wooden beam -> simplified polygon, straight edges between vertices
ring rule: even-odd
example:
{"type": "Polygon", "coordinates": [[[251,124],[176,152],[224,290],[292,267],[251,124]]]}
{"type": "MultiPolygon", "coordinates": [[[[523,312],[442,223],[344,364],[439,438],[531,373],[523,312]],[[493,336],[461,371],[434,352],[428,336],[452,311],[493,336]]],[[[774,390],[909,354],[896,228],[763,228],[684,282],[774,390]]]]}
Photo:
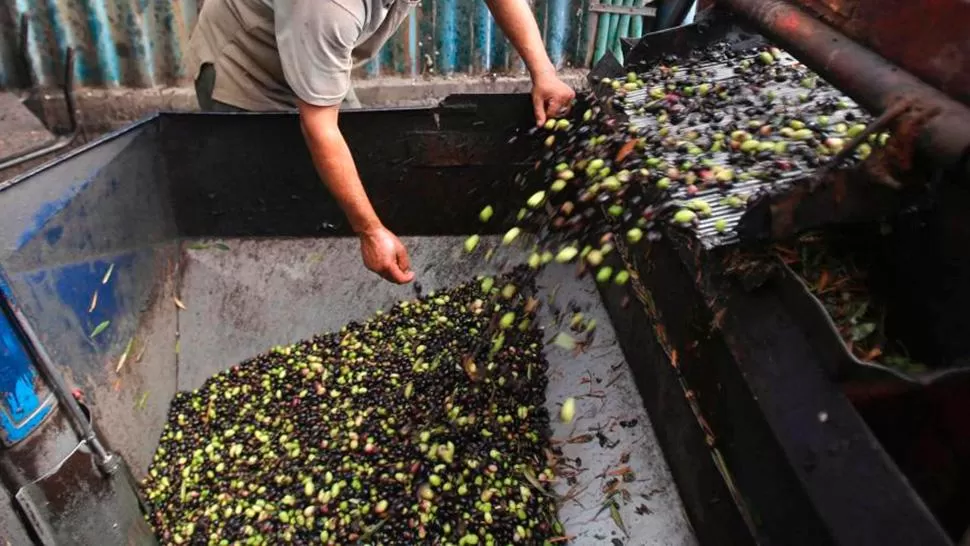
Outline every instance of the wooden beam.
{"type": "Polygon", "coordinates": [[[657,12],[656,8],[647,6],[641,7],[610,5],[605,5],[597,3],[589,6],[589,12],[610,13],[632,15],[637,15],[654,18],[657,12]]]}

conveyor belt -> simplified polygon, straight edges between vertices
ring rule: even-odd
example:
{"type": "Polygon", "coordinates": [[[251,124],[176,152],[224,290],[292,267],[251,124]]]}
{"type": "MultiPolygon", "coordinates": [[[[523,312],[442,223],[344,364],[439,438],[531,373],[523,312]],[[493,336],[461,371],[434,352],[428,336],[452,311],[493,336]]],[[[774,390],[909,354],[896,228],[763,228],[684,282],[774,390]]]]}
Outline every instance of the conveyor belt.
{"type": "MultiPolygon", "coordinates": [[[[766,65],[760,59],[765,50],[749,49],[737,52],[724,43],[712,45],[676,67],[660,62],[638,76],[644,87],[630,91],[618,91],[623,97],[623,108],[632,126],[640,128],[646,138],[655,140],[663,127],[670,132],[663,138],[675,147],[654,146],[647,153],[664,161],[668,166],[707,161],[712,168],[724,167],[733,170],[733,184],[697,184],[698,190],[691,196],[688,184],[674,182],[670,187],[669,198],[682,204],[699,199],[710,204],[710,215],[698,219],[697,230],[706,247],[736,243],[738,238],[734,230],[745,209],[739,201],[729,205],[725,198],[734,195],[745,201],[757,192],[811,178],[834,154],[816,154],[817,142],[830,138],[849,140],[841,125],[868,125],[872,119],[857,104],[802,65],[789,54],[775,50],[777,59],[766,65]],[[714,133],[722,132],[727,143],[732,132],[739,129],[749,131],[764,142],[786,143],[786,151],[751,155],[738,151],[712,151],[709,146],[714,133]],[[798,120],[815,129],[815,140],[799,141],[780,135],[781,128],[789,125],[791,120],[798,120]],[[768,122],[773,128],[770,135],[762,137],[748,125],[754,121],[768,122]],[[657,89],[671,85],[677,89],[658,99],[657,89]],[[709,85],[711,90],[702,98],[698,96],[701,83],[709,85]],[[688,150],[693,135],[702,150],[688,150]],[[684,120],[675,125],[673,116],[679,109],[684,120]],[[820,116],[828,116],[827,124],[812,125],[820,116]],[[722,99],[715,96],[721,87],[729,93],[722,99]],[[777,78],[768,78],[769,70],[781,75],[777,78]]],[[[859,159],[854,156],[843,165],[848,166],[859,159]]]]}

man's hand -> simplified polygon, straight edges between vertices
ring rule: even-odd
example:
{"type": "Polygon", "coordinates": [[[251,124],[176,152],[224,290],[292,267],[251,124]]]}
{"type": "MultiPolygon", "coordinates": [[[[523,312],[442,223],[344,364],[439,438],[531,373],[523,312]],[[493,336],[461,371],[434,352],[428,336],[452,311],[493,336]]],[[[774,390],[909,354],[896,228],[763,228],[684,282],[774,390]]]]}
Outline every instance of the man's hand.
{"type": "Polygon", "coordinates": [[[389,281],[401,284],[410,282],[414,277],[414,273],[410,269],[410,261],[405,247],[397,237],[383,226],[375,229],[361,232],[359,236],[363,261],[367,268],[389,281]]]}
{"type": "Polygon", "coordinates": [[[558,117],[568,112],[575,95],[575,91],[555,75],[554,73],[537,76],[533,81],[532,98],[537,125],[543,125],[548,118],[558,117]]]}
{"type": "Polygon", "coordinates": [[[339,106],[314,106],[300,101],[299,106],[301,125],[305,138],[316,168],[322,179],[346,215],[351,226],[360,239],[362,257],[366,267],[389,281],[400,283],[410,282],[414,277],[406,250],[397,237],[382,225],[368,198],[358,175],[353,159],[337,124],[339,106]]]}
{"type": "Polygon", "coordinates": [[[556,76],[556,70],[545,51],[537,24],[529,3],[522,0],[485,0],[493,16],[525,63],[532,77],[533,85],[532,96],[536,120],[539,125],[544,124],[548,118],[560,116],[567,112],[576,93],[556,76]]]}

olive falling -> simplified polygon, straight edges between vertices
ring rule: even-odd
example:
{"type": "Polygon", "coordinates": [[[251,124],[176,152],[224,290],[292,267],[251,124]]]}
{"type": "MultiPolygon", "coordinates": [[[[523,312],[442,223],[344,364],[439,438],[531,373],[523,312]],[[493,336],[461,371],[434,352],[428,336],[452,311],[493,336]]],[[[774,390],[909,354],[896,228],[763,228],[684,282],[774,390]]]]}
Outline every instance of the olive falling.
{"type": "Polygon", "coordinates": [[[538,233],[537,254],[528,263],[536,269],[546,263],[541,254],[550,251],[558,262],[580,261],[582,270],[592,272],[601,283],[619,275],[623,284],[630,273],[599,264],[620,240],[631,245],[660,238],[663,224],[696,231],[706,244],[728,244],[737,240],[734,227],[755,195],[770,188],[805,181],[845,150],[847,156],[840,166],[853,167],[887,144],[889,133],[873,133],[858,144],[852,140],[865,132],[873,118],[831,85],[784,52],[772,47],[738,49],[726,41],[693,51],[686,57],[666,57],[650,66],[638,67],[621,78],[603,78],[570,120],[552,120],[530,131],[539,153],[533,171],[520,176],[526,198],[520,210],[503,210],[491,205],[481,212],[484,222],[496,214],[515,216],[516,224],[504,237],[508,245],[524,232],[538,233]]]}
{"type": "Polygon", "coordinates": [[[351,323],[337,332],[276,349],[215,375],[197,390],[176,395],[144,486],[151,509],[150,521],[161,540],[168,544],[500,544],[541,544],[563,533],[548,486],[553,477],[542,450],[548,446],[549,416],[544,407],[547,364],[542,354],[542,337],[534,322],[533,285],[515,272],[492,282],[480,278],[449,291],[431,293],[419,300],[403,302],[363,323],[351,323]],[[502,316],[502,328],[492,343],[478,350],[476,343],[495,315],[502,316]],[[516,294],[503,294],[503,288],[515,282],[516,294]]]}

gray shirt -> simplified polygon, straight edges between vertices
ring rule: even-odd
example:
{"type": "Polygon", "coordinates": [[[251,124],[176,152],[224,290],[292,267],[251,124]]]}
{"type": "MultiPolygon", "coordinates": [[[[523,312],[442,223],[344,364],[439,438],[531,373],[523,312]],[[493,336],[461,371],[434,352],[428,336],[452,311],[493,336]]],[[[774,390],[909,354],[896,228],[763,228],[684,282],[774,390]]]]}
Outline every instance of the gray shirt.
{"type": "Polygon", "coordinates": [[[212,99],[252,111],[295,109],[296,98],[313,105],[326,106],[339,104],[350,91],[352,67],[372,58],[406,18],[411,6],[406,0],[206,0],[190,40],[190,49],[187,61],[194,79],[203,63],[212,63],[217,71],[212,99]]]}

